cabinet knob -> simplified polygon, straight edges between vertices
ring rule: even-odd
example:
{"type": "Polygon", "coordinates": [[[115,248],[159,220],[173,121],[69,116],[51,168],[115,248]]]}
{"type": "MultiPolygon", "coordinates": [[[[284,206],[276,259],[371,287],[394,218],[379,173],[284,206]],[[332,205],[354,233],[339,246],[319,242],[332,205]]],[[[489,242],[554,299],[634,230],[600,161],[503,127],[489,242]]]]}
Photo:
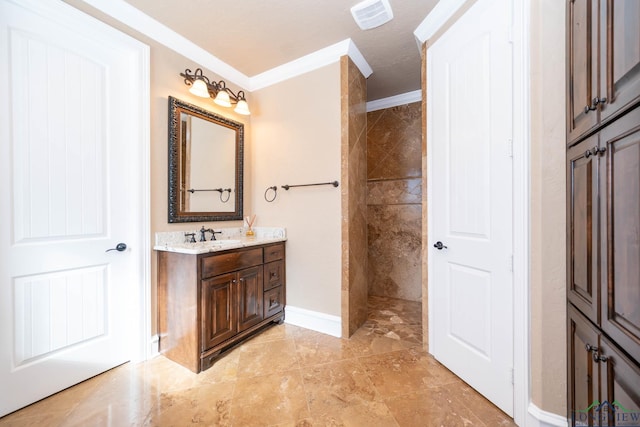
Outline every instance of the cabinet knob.
{"type": "Polygon", "coordinates": [[[588,115],[589,111],[593,111],[597,110],[597,106],[601,104],[605,104],[608,98],[604,97],[596,97],[592,100],[591,104],[584,107],[584,113],[588,115]]]}
{"type": "Polygon", "coordinates": [[[602,154],[606,152],[607,148],[605,147],[601,147],[595,146],[591,149],[585,151],[585,158],[588,158],[593,155],[594,156],[602,154]]]}
{"type": "Polygon", "coordinates": [[[594,346],[588,343],[586,343],[585,347],[587,352],[593,352],[598,350],[598,347],[596,346],[594,346]]]}
{"type": "Polygon", "coordinates": [[[594,362],[597,363],[601,363],[599,362],[606,363],[607,363],[609,359],[607,356],[603,356],[598,353],[599,352],[594,352],[592,356],[594,362]]]}

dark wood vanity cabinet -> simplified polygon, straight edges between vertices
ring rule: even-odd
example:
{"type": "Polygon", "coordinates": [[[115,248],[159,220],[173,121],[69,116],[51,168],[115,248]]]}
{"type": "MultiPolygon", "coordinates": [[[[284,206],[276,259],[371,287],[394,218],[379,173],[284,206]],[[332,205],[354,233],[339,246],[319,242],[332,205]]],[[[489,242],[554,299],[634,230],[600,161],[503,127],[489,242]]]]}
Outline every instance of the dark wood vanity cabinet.
{"type": "Polygon", "coordinates": [[[640,101],[640,54],[638,48],[640,37],[640,3],[636,0],[567,0],[567,66],[568,70],[567,89],[567,127],[568,143],[572,144],[595,130],[598,126],[606,124],[638,105],[640,101]]]}
{"type": "MultiPolygon", "coordinates": [[[[626,425],[607,418],[600,420],[601,413],[592,408],[589,414],[583,412],[596,401],[615,403],[640,414],[640,26],[640,3],[636,0],[568,0],[567,45],[568,50],[567,135],[567,233],[568,417],[571,425],[626,425]],[[607,98],[590,105],[578,106],[581,101],[607,98]]],[[[622,417],[622,409],[614,410],[613,415],[622,417]]]]}
{"type": "Polygon", "coordinates": [[[272,244],[197,255],[190,255],[162,251],[158,252],[158,276],[159,290],[158,295],[160,342],[161,353],[195,372],[207,369],[226,351],[273,322],[281,323],[284,319],[285,295],[285,243],[272,244]]]}

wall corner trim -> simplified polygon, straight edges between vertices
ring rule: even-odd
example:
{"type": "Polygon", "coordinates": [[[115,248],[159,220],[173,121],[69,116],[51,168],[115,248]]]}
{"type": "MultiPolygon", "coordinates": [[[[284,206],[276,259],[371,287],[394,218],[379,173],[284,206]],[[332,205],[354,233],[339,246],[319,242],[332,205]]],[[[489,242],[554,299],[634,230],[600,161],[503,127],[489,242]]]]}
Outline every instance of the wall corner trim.
{"type": "Polygon", "coordinates": [[[289,79],[306,73],[330,64],[339,61],[342,56],[348,55],[367,79],[373,71],[351,39],[346,39],[342,41],[316,51],[302,57],[276,67],[254,76],[250,78],[250,91],[258,90],[289,79]]]}
{"type": "Polygon", "coordinates": [[[542,410],[532,403],[530,403],[528,409],[528,419],[526,425],[528,427],[567,427],[568,423],[567,419],[563,416],[542,410]]]}
{"type": "Polygon", "coordinates": [[[468,1],[466,0],[450,0],[446,1],[439,1],[436,5],[415,30],[414,35],[416,38],[419,50],[421,48],[422,44],[431,38],[454,14],[458,10],[468,1]]]}
{"type": "Polygon", "coordinates": [[[341,317],[330,315],[297,307],[287,305],[285,308],[285,323],[305,328],[340,338],[342,334],[341,331],[341,317]]]}
{"type": "Polygon", "coordinates": [[[407,92],[403,94],[396,95],[389,97],[371,101],[366,103],[366,111],[370,112],[393,107],[407,104],[422,101],[422,90],[417,90],[415,91],[407,92]]]}

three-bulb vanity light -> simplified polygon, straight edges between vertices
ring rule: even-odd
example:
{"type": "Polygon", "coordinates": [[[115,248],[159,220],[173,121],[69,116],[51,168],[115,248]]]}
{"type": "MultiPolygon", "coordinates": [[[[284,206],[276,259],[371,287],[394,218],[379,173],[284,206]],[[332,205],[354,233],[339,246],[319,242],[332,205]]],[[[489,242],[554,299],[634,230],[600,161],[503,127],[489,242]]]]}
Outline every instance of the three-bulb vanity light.
{"type": "Polygon", "coordinates": [[[186,69],[184,73],[180,73],[180,76],[184,77],[184,81],[186,85],[191,86],[189,90],[194,95],[205,98],[214,98],[214,102],[219,105],[226,107],[231,107],[233,103],[237,105],[234,110],[237,114],[250,115],[250,110],[243,91],[240,91],[236,94],[230,89],[226,87],[226,83],[222,80],[218,82],[209,80],[203,73],[202,68],[198,68],[192,73],[190,69],[186,69]]]}

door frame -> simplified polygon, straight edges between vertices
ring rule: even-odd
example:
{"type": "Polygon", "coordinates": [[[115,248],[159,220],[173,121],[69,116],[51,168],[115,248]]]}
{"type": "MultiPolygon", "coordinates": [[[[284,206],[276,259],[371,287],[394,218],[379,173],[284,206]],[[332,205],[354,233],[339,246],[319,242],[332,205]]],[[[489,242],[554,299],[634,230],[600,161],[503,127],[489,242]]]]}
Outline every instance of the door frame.
{"type": "MultiPolygon", "coordinates": [[[[512,30],[510,36],[513,47],[513,141],[512,149],[513,165],[513,347],[514,421],[519,425],[526,425],[531,421],[528,415],[531,402],[530,377],[530,253],[529,249],[530,231],[530,91],[529,83],[531,74],[529,54],[530,48],[530,0],[512,0],[512,30]]],[[[423,105],[427,106],[426,93],[426,54],[429,47],[439,35],[454,23],[476,0],[458,0],[454,2],[440,2],[431,14],[416,31],[416,37],[424,43],[423,58],[424,88],[425,97],[423,105]]],[[[433,331],[427,327],[433,323],[431,305],[432,298],[430,286],[433,272],[428,255],[429,249],[428,232],[432,227],[431,202],[432,160],[430,142],[427,137],[427,114],[426,107],[424,112],[426,156],[426,186],[426,206],[423,205],[423,215],[426,215],[426,231],[423,236],[423,263],[426,267],[427,275],[427,295],[423,295],[422,305],[423,311],[428,313],[428,322],[423,322],[423,334],[429,334],[429,342],[433,341],[433,331]]]]}
{"type": "Polygon", "coordinates": [[[145,360],[153,355],[154,343],[151,334],[151,273],[150,207],[150,47],[131,36],[64,2],[43,2],[36,0],[8,0],[60,23],[77,27],[78,20],[82,20],[86,31],[97,39],[113,38],[127,44],[132,56],[130,73],[136,89],[131,95],[132,99],[137,105],[137,113],[128,124],[121,124],[130,126],[131,131],[136,133],[139,144],[135,153],[136,170],[132,177],[140,184],[131,188],[138,203],[132,207],[138,232],[134,240],[140,244],[139,248],[131,247],[136,259],[138,282],[131,295],[134,300],[133,306],[138,308],[137,313],[131,313],[135,339],[128,351],[132,362],[145,360]]]}

